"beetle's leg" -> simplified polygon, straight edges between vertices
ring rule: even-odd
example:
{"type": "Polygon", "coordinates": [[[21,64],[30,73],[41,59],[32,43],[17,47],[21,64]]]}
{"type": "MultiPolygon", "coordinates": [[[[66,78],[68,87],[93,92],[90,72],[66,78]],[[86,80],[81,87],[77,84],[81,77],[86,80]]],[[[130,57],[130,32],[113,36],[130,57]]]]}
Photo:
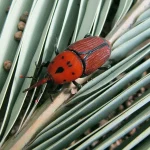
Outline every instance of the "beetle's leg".
{"type": "Polygon", "coordinates": [[[56,38],[56,42],[54,46],[55,54],[58,55],[59,53],[58,47],[57,46],[58,42],[58,38],[56,38]]]}
{"type": "Polygon", "coordinates": [[[82,85],[76,82],[77,81],[72,81],[74,85],[79,89],[77,90],[81,89],[82,85]]]}
{"type": "MultiPolygon", "coordinates": [[[[59,85],[53,90],[49,90],[47,91],[51,94],[55,94],[61,91],[63,86],[62,84],[60,85],[59,85]]],[[[48,85],[48,84],[47,83],[47,85],[48,85]]],[[[50,88],[51,88],[51,87],[50,86],[50,88]]]]}
{"type": "Polygon", "coordinates": [[[39,67],[35,61],[35,63],[37,71],[36,75],[32,76],[22,76],[21,74],[20,78],[32,78],[33,80],[37,80],[37,76],[38,78],[41,72],[43,67],[48,67],[48,66],[50,62],[49,61],[45,63],[42,63],[39,67]]]}
{"type": "Polygon", "coordinates": [[[49,67],[48,66],[50,62],[48,60],[47,62],[44,62],[38,67],[37,68],[49,67]]]}
{"type": "Polygon", "coordinates": [[[54,45],[55,49],[55,54],[58,55],[59,53],[59,51],[56,44],[54,45]]]}
{"type": "Polygon", "coordinates": [[[101,70],[104,70],[105,71],[109,69],[110,67],[111,69],[111,65],[107,65],[106,67],[101,67],[97,69],[101,70]]]}
{"type": "Polygon", "coordinates": [[[54,92],[57,93],[55,92],[60,92],[62,90],[63,84],[59,84],[55,89],[54,92]]]}
{"type": "Polygon", "coordinates": [[[50,62],[48,60],[47,62],[43,62],[38,68],[37,66],[38,69],[36,75],[37,78],[40,74],[43,68],[44,67],[48,67],[48,66],[50,62]]]}
{"type": "Polygon", "coordinates": [[[62,85],[57,85],[57,87],[53,89],[52,89],[54,84],[51,82],[47,82],[47,85],[46,90],[51,101],[53,101],[53,96],[51,95],[56,94],[62,90],[63,85],[61,84],[62,85]]]}
{"type": "Polygon", "coordinates": [[[84,37],[85,38],[93,36],[89,33],[87,33],[84,37]]]}
{"type": "Polygon", "coordinates": [[[41,65],[42,69],[44,67],[48,67],[48,66],[50,62],[48,60],[47,62],[43,62],[41,65]]]}

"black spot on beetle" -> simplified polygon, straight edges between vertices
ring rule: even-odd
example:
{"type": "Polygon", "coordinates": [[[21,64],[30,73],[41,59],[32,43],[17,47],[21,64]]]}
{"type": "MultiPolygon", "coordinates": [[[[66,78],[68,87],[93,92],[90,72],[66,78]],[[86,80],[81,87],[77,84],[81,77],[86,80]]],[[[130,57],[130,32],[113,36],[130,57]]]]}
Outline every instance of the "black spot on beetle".
{"type": "Polygon", "coordinates": [[[73,73],[72,71],[72,75],[75,75],[74,71],[73,73]]]}
{"type": "Polygon", "coordinates": [[[63,81],[66,82],[65,78],[63,81]]]}
{"type": "Polygon", "coordinates": [[[70,61],[67,61],[67,65],[68,67],[72,67],[72,65],[70,61]]]}
{"type": "Polygon", "coordinates": [[[57,73],[61,73],[65,70],[64,69],[63,67],[58,67],[55,73],[55,74],[57,73]]]}
{"type": "Polygon", "coordinates": [[[69,61],[67,61],[67,65],[71,64],[71,62],[69,61]]]}
{"type": "Polygon", "coordinates": [[[64,59],[64,56],[60,57],[63,59],[64,59]]]}

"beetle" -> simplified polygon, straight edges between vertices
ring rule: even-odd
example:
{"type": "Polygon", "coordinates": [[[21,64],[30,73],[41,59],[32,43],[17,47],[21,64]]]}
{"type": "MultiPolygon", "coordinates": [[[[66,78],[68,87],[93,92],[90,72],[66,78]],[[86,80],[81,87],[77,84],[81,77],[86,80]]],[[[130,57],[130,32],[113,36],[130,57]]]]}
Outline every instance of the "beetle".
{"type": "Polygon", "coordinates": [[[111,47],[109,42],[105,39],[98,36],[88,36],[83,39],[76,42],[70,45],[62,52],[58,54],[56,50],[57,55],[49,64],[49,62],[42,65],[42,67],[47,67],[47,76],[36,83],[30,87],[24,90],[24,92],[28,91],[34,88],[46,83],[50,81],[52,83],[56,84],[61,85],[65,83],[70,82],[72,81],[75,85],[79,85],[74,81],[78,78],[84,77],[92,73],[102,66],[108,59],[110,57],[111,51],[111,47]]]}

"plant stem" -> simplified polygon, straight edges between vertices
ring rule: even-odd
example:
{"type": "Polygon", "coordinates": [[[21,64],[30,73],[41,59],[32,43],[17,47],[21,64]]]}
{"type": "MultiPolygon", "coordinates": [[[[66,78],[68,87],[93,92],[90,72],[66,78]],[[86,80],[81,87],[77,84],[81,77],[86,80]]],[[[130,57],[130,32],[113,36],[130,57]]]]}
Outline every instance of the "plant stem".
{"type": "Polygon", "coordinates": [[[111,31],[106,37],[106,38],[112,45],[115,41],[118,37],[119,37],[129,29],[130,29],[130,27],[134,24],[136,20],[143,12],[149,8],[150,8],[150,0],[140,0],[136,2],[136,3],[127,14],[119,24],[112,30],[111,31]]]}

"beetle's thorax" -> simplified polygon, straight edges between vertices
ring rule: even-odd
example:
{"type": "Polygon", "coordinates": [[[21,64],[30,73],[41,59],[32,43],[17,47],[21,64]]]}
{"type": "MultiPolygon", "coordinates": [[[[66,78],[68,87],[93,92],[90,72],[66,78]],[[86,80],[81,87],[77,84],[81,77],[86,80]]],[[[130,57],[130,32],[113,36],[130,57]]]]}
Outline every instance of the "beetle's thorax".
{"type": "Polygon", "coordinates": [[[84,67],[83,66],[82,60],[76,55],[77,54],[71,51],[67,51],[67,50],[57,55],[49,65],[47,71],[49,75],[50,73],[50,75],[55,83],[58,84],[62,84],[64,83],[73,81],[78,78],[83,74],[84,67]]]}

